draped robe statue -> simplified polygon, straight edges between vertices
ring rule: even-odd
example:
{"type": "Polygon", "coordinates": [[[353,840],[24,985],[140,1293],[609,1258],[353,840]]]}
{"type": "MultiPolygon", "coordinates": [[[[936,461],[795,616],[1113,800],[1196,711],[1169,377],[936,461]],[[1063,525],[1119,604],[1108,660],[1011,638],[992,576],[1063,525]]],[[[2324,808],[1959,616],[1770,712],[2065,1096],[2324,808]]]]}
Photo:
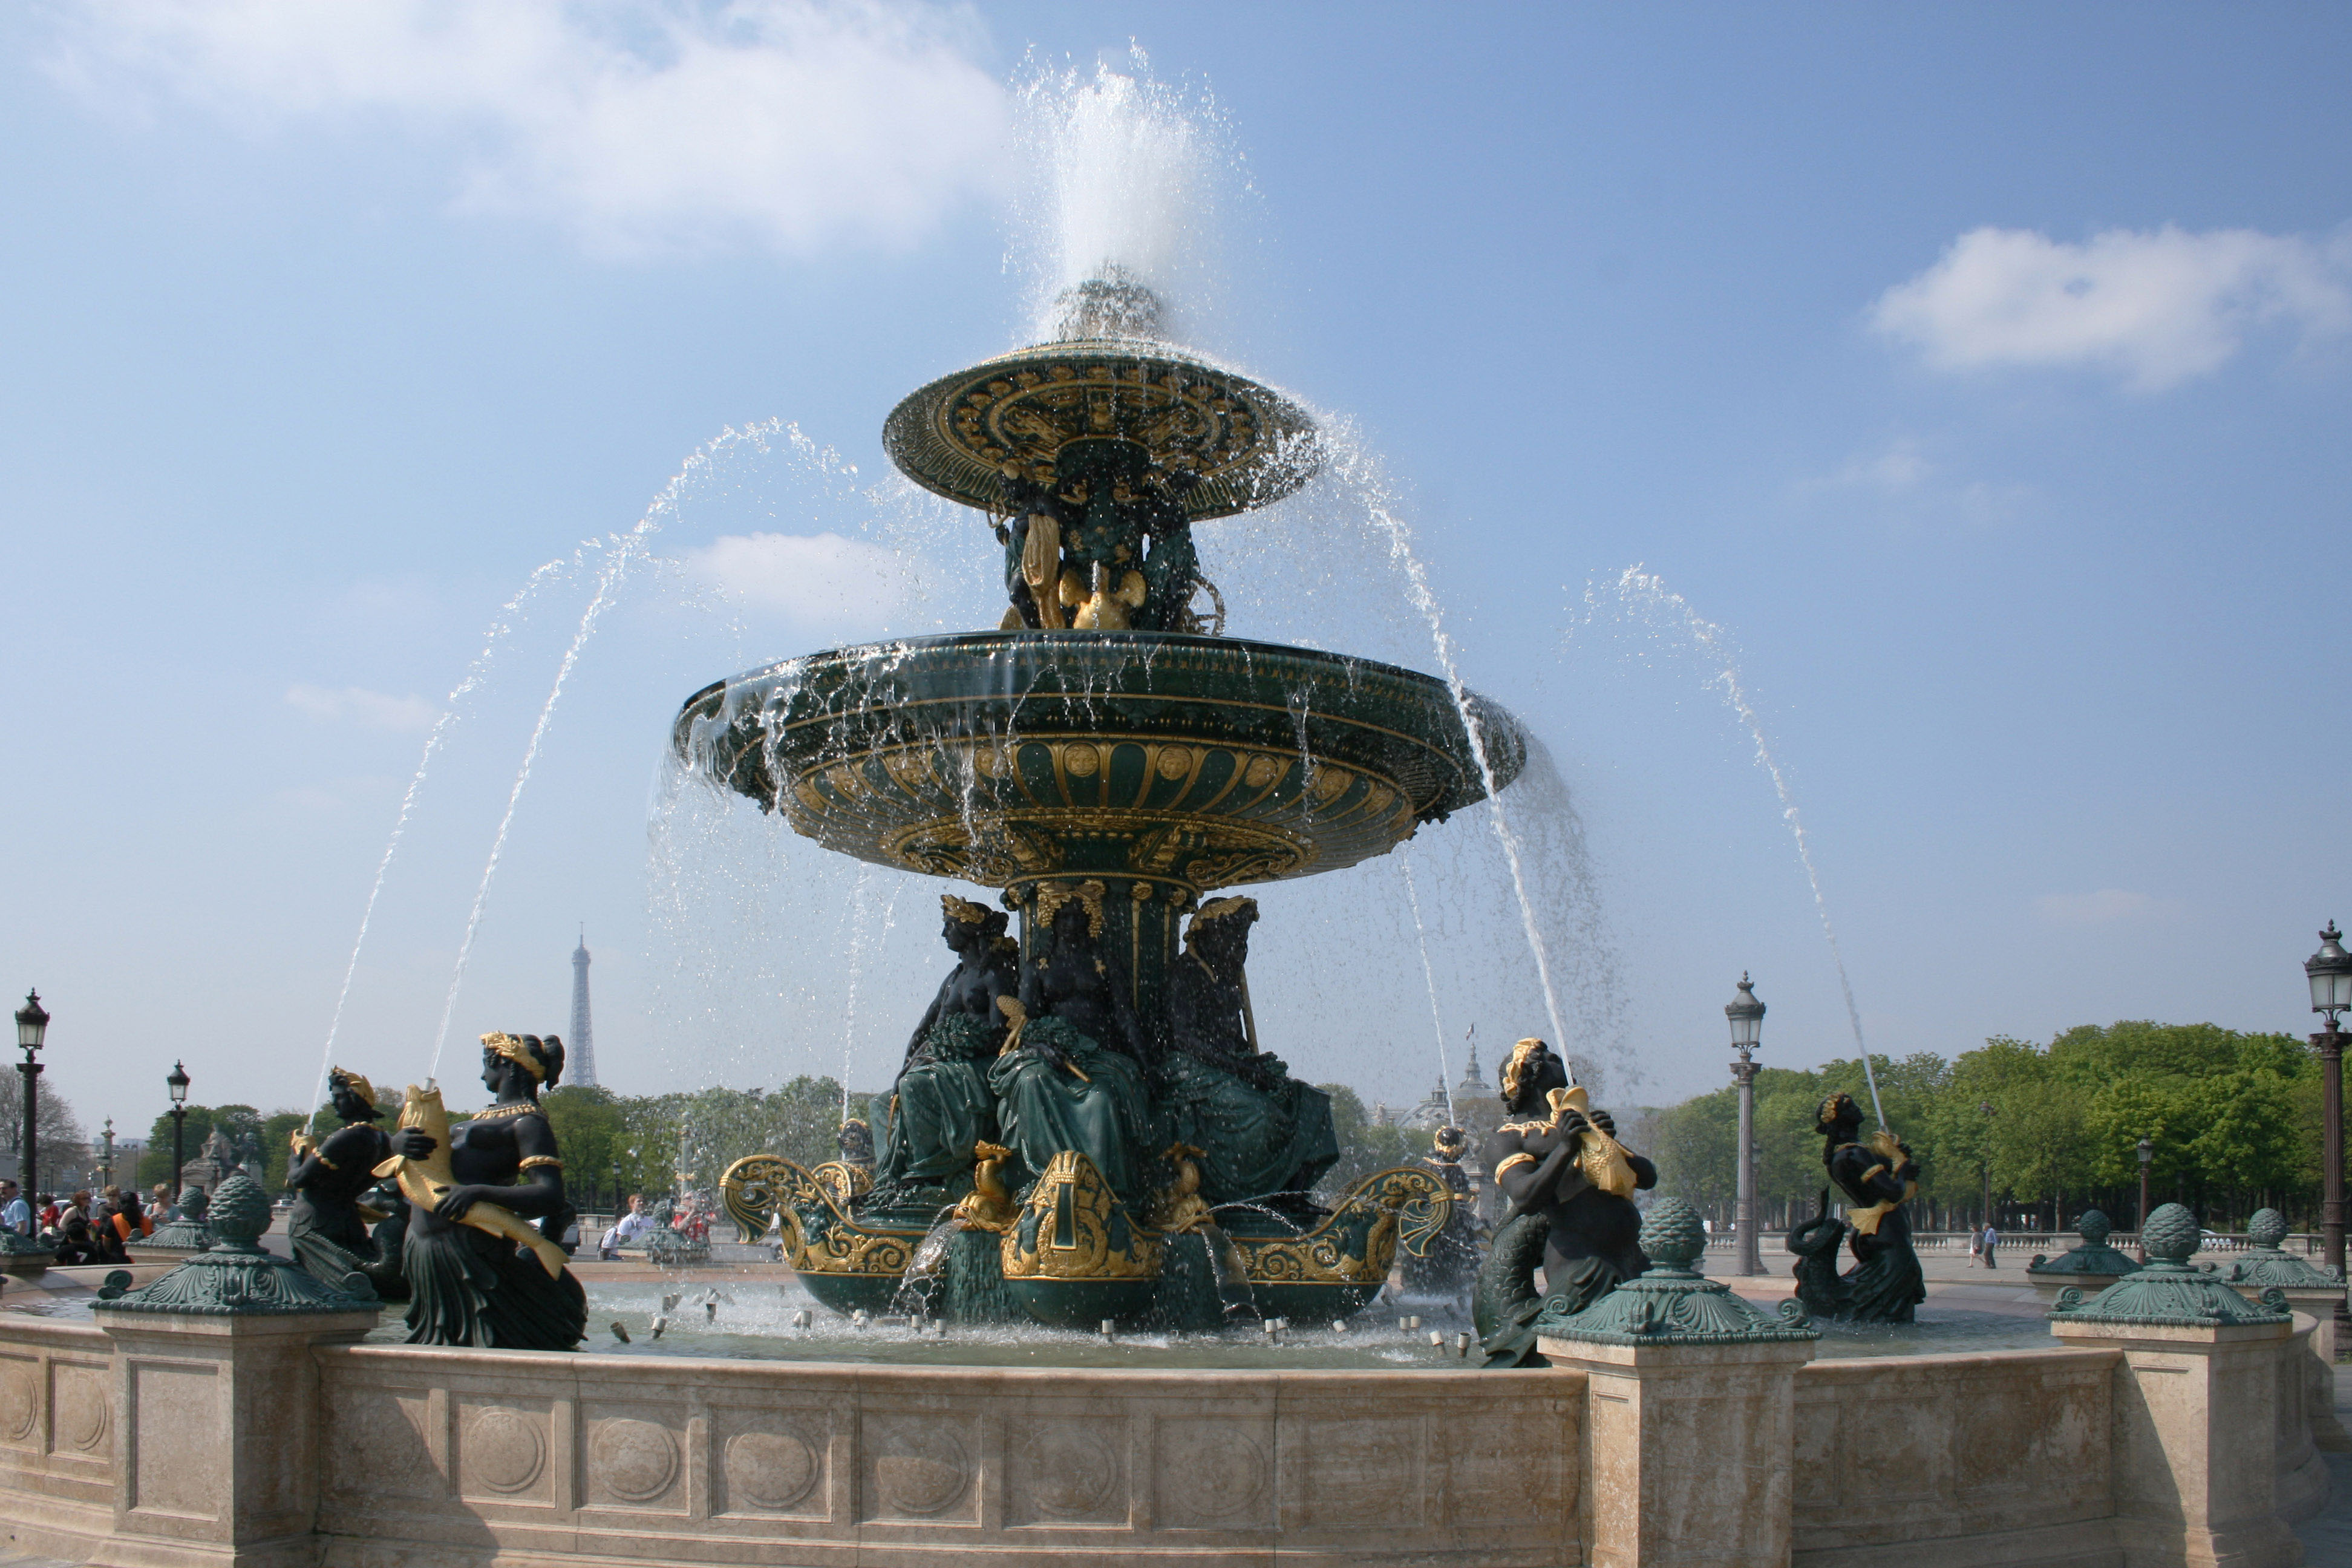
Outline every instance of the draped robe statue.
{"type": "Polygon", "coordinates": [[[904,1065],[891,1093],[875,1171],[876,1185],[887,1201],[956,1196],[969,1184],[976,1144],[998,1141],[998,1111],[987,1074],[1006,1030],[996,1000],[1016,993],[1017,963],[1005,933],[1006,915],[951,895],[943,895],[942,940],[959,957],[911,1037],[904,1065]]]}
{"type": "Polygon", "coordinates": [[[1186,934],[1186,951],[1171,969],[1170,1007],[1172,1048],[1162,1065],[1162,1106],[1172,1140],[1198,1148],[1202,1194],[1212,1205],[1307,1192],[1339,1156],[1328,1094],[1289,1077],[1282,1058],[1258,1050],[1249,1013],[1244,973],[1249,929],[1258,912],[1254,899],[1228,898],[1212,900],[1195,915],[1186,934]]]}
{"type": "Polygon", "coordinates": [[[1132,1206],[1140,1203],[1151,1120],[1124,971],[1099,949],[1102,889],[1090,881],[1061,901],[1049,918],[1046,953],[1024,969],[1019,994],[1003,1012],[1015,1022],[1004,1049],[989,1070],[1004,1143],[1017,1158],[1023,1184],[1043,1173],[1055,1153],[1069,1148],[1086,1153],[1115,1193],[1132,1206]]]}

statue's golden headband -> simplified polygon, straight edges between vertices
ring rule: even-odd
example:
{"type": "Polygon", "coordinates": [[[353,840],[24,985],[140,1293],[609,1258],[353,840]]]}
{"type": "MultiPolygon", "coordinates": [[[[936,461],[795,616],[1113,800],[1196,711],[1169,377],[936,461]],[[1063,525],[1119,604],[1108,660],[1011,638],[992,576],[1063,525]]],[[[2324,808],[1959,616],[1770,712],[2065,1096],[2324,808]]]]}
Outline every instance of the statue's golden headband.
{"type": "Polygon", "coordinates": [[[980,904],[951,894],[941,894],[943,912],[947,917],[967,924],[984,925],[992,918],[1002,924],[1005,918],[980,904]]]}
{"type": "Polygon", "coordinates": [[[339,1086],[345,1091],[372,1105],[376,1098],[373,1085],[365,1077],[351,1070],[338,1068],[331,1069],[330,1083],[333,1086],[339,1086]]]}
{"type": "Polygon", "coordinates": [[[1522,1038],[1515,1044],[1502,1071],[1502,1090],[1507,1102],[1517,1100],[1525,1086],[1550,1054],[1547,1043],[1538,1037],[1522,1038]]]}
{"type": "Polygon", "coordinates": [[[1066,883],[1045,882],[1036,887],[1034,918],[1039,926],[1050,931],[1055,919],[1062,908],[1074,900],[1079,904],[1087,916],[1090,936],[1099,939],[1104,931],[1104,899],[1108,889],[1102,880],[1089,879],[1074,886],[1066,883]]]}
{"type": "Polygon", "coordinates": [[[1194,915],[1184,935],[1188,942],[1205,926],[1238,915],[1244,915],[1251,920],[1257,918],[1258,905],[1255,899],[1243,896],[1230,896],[1211,900],[1203,904],[1194,915]]]}
{"type": "Polygon", "coordinates": [[[1850,1095],[1842,1090],[1832,1094],[1822,1102],[1817,1117],[1817,1127],[1828,1127],[1843,1120],[1851,1119],[1858,1121],[1861,1118],[1859,1107],[1850,1095]]]}
{"type": "Polygon", "coordinates": [[[494,1031],[479,1037],[485,1048],[521,1067],[531,1075],[535,1081],[545,1081],[547,1066],[539,1059],[525,1037],[494,1031]]]}

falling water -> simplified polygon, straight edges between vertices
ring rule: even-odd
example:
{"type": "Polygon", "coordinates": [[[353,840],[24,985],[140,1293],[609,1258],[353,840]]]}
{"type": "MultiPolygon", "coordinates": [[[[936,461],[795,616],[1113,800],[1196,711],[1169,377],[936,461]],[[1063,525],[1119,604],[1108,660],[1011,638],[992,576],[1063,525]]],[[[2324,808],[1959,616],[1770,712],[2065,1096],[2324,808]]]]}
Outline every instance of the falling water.
{"type": "Polygon", "coordinates": [[[419,763],[406,789],[368,896],[322,1049],[321,1066],[310,1104],[315,1107],[324,1101],[340,1027],[376,906],[432,762],[457,718],[462,705],[487,676],[498,647],[511,631],[515,615],[551,575],[580,563],[583,552],[575,552],[572,558],[551,561],[533,572],[520,590],[499,607],[482,648],[475,657],[463,679],[452,689],[425,743],[419,763]]]}
{"type": "MultiPolygon", "coordinates": [[[[856,1028],[858,993],[866,953],[866,924],[869,905],[868,895],[872,876],[872,868],[861,862],[852,894],[853,925],[846,976],[847,994],[843,1044],[841,1121],[845,1126],[850,1119],[850,1082],[856,1028]]],[[[895,907],[895,889],[891,904],[895,907]]]]}
{"type": "MultiPolygon", "coordinates": [[[[1626,569],[1610,587],[1622,607],[1681,633],[1711,670],[1706,683],[1721,693],[1753,742],[1755,761],[1769,777],[1810,889],[1841,987],[1844,1004],[1881,1127],[1885,1121],[1856,1002],[1804,824],[1787,776],[1771,750],[1759,717],[1741,679],[1736,646],[1724,627],[1699,616],[1682,595],[1668,589],[1659,576],[1644,572],[1638,563],[1626,569]]],[[[1587,585],[1584,620],[1588,625],[1600,610],[1601,590],[1587,585]]]]}
{"type": "Polygon", "coordinates": [[[612,603],[632,563],[646,552],[651,536],[659,531],[664,520],[675,515],[686,487],[719,450],[744,441],[763,448],[785,428],[781,421],[772,419],[739,430],[730,426],[692,455],[628,531],[604,542],[605,558],[594,591],[561,662],[531,732],[475,895],[453,968],[453,973],[436,1035],[428,1078],[436,1078],[467,963],[514,816],[562,693],[601,616],[612,603]]]}
{"type": "Polygon", "coordinates": [[[1412,870],[1410,842],[1397,846],[1397,851],[1406,889],[1410,911],[1414,924],[1417,947],[1426,985],[1441,1067],[1441,1084],[1446,1096],[1449,1125],[1455,1121],[1451,1094],[1452,1079],[1446,1053],[1446,1032],[1441,1013],[1438,990],[1427,944],[1426,932],[1412,870]]]}

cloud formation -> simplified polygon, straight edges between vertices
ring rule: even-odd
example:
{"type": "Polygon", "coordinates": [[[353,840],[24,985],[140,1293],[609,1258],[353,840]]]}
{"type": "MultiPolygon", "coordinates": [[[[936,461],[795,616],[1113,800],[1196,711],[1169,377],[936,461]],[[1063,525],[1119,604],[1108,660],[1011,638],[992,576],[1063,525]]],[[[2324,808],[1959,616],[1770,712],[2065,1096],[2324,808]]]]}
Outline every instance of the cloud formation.
{"type": "Polygon", "coordinates": [[[961,203],[1000,184],[1007,109],[1003,86],[976,62],[982,32],[967,9],[911,0],[372,0],[366,4],[286,4],[281,0],[114,0],[65,11],[48,65],[58,79],[108,110],[155,115],[170,105],[192,106],[262,133],[320,125],[446,141],[460,157],[459,209],[552,219],[600,253],[645,254],[750,245],[798,256],[840,242],[896,247],[915,240],[961,203]]]}
{"type": "Polygon", "coordinates": [[[1928,365],[1952,371],[2018,366],[2088,368],[2118,375],[2134,391],[2157,392],[2215,370],[2239,351],[2252,328],[2282,324],[2309,336],[2340,334],[2352,325],[2352,230],[2324,243],[2241,229],[2190,232],[2168,226],[2153,232],[2111,229],[2080,244],[2063,243],[2033,231],[1982,227],[1961,236],[1932,268],[1882,294],[1870,311],[1876,331],[1918,349],[1928,365]]]}
{"type": "Polygon", "coordinates": [[[415,696],[395,697],[354,687],[335,689],[310,684],[296,684],[286,692],[286,702],[311,718],[332,721],[349,721],[371,728],[400,731],[422,731],[431,727],[439,711],[433,703],[415,696]]]}
{"type": "Polygon", "coordinates": [[[898,611],[907,600],[907,576],[898,559],[887,550],[829,531],[814,535],[767,533],[720,536],[708,545],[687,551],[682,559],[688,574],[748,609],[782,615],[803,628],[839,626],[872,629],[898,611]]]}

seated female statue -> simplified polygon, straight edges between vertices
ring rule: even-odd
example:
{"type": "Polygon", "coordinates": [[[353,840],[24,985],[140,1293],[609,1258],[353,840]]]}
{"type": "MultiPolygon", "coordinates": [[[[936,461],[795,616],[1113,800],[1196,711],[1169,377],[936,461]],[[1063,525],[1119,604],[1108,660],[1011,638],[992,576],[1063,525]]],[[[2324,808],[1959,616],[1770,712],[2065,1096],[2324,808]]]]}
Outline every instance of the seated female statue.
{"type": "Polygon", "coordinates": [[[297,1194],[287,1225],[293,1256],[312,1276],[339,1288],[355,1272],[383,1300],[406,1300],[408,1293],[397,1255],[385,1256],[371,1235],[359,1200],[375,1185],[373,1169],[391,1154],[391,1138],[375,1124],[383,1116],[367,1079],[339,1068],[330,1072],[331,1100],[343,1125],[319,1144],[298,1130],[285,1184],[297,1194]]]}
{"type": "Polygon", "coordinates": [[[1257,1050],[1244,974],[1249,931],[1258,913],[1255,900],[1235,897],[1211,900],[1194,916],[1185,935],[1186,952],[1171,968],[1169,997],[1172,1048],[1162,1064],[1162,1102],[1172,1140],[1200,1148],[1201,1193],[1213,1205],[1306,1193],[1337,1160],[1339,1153],[1328,1095],[1289,1077],[1281,1058],[1257,1050]]]}
{"type": "MultiPolygon", "coordinates": [[[[536,1095],[559,1082],[565,1058],[561,1038],[497,1034],[484,1037],[482,1081],[496,1098],[492,1107],[453,1129],[449,1161],[457,1183],[429,1210],[418,1205],[412,1211],[401,1260],[411,1291],[407,1343],[570,1351],[583,1338],[586,1318],[585,1292],[568,1268],[551,1279],[538,1260],[510,1241],[460,1222],[476,1203],[490,1203],[540,1222],[541,1233],[559,1243],[573,1215],[564,1192],[558,1145],[536,1095]]],[[[392,1138],[393,1152],[421,1161],[436,1148],[433,1137],[412,1126],[392,1138]]]]}
{"type": "Polygon", "coordinates": [[[1023,971],[1019,997],[1004,999],[999,1009],[1014,1021],[1014,1030],[989,1071],[1004,1143],[1018,1157],[1024,1184],[1043,1173],[1055,1153],[1066,1149],[1086,1152],[1115,1193],[1130,1205],[1139,1202],[1150,1119],[1143,1074],[1133,1055],[1136,1032],[1123,971],[1100,950],[1102,884],[1089,880],[1074,891],[1039,894],[1047,930],[1047,952],[1023,971]]]}
{"type": "Polygon", "coordinates": [[[997,1111],[986,1072],[1003,1040],[1005,1022],[995,1003],[1017,991],[1017,946],[1005,937],[1007,916],[950,894],[943,896],[942,938],[959,958],[914,1031],[899,1077],[892,1088],[874,1179],[886,1202],[934,1195],[953,1196],[968,1183],[977,1143],[998,1141],[997,1111]]]}

